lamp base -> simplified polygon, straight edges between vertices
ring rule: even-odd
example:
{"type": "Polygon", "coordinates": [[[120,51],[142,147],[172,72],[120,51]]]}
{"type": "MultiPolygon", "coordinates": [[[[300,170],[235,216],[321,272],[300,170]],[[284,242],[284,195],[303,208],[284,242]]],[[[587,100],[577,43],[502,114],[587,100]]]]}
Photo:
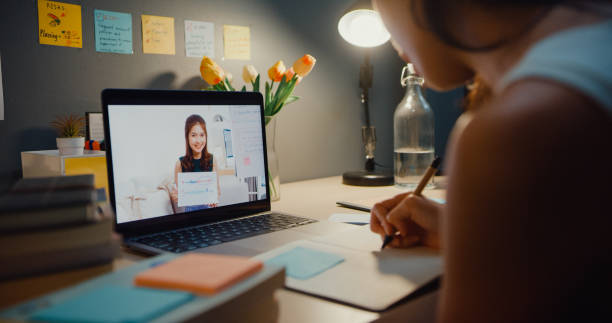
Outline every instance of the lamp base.
{"type": "Polygon", "coordinates": [[[343,173],[342,178],[343,178],[342,183],[346,185],[363,186],[388,186],[394,184],[394,180],[393,175],[387,172],[375,171],[368,171],[362,170],[360,171],[352,171],[343,173]]]}

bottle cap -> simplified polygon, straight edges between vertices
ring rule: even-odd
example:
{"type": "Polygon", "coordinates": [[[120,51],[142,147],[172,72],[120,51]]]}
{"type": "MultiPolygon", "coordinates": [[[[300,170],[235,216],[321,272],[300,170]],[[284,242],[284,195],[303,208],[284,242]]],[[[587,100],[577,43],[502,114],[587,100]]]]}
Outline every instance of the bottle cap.
{"type": "Polygon", "coordinates": [[[407,83],[408,78],[413,77],[418,77],[418,74],[417,74],[413,64],[411,63],[407,63],[407,64],[402,70],[401,78],[400,81],[401,85],[405,87],[407,83]]]}

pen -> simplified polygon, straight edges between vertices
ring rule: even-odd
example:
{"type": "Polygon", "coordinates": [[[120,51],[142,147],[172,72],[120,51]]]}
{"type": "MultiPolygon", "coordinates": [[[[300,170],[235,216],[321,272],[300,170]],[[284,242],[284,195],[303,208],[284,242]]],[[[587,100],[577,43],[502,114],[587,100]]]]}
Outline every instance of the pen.
{"type": "Polygon", "coordinates": [[[335,203],[339,206],[351,209],[353,209],[366,212],[370,212],[372,210],[368,207],[356,204],[350,202],[342,201],[338,201],[335,203]]]}
{"type": "MultiPolygon", "coordinates": [[[[412,194],[417,196],[421,196],[421,194],[426,185],[434,175],[436,173],[440,163],[441,159],[440,157],[436,157],[431,164],[427,169],[425,173],[422,177],[417,187],[412,194]]],[[[381,250],[383,249],[393,240],[394,236],[392,235],[385,235],[382,246],[381,245],[381,250]]]]}

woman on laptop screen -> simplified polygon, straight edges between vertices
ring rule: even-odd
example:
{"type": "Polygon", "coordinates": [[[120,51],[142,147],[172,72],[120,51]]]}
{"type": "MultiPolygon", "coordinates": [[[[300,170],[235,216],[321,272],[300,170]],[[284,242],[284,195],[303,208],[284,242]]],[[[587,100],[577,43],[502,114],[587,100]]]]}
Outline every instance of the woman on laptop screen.
{"type": "Polygon", "coordinates": [[[216,172],[217,168],[213,155],[207,151],[208,146],[206,124],[205,120],[199,115],[193,114],[186,119],[185,126],[185,155],[179,158],[175,165],[175,186],[171,195],[172,202],[176,204],[180,210],[187,212],[204,209],[217,206],[220,194],[220,190],[218,178],[216,172]]]}

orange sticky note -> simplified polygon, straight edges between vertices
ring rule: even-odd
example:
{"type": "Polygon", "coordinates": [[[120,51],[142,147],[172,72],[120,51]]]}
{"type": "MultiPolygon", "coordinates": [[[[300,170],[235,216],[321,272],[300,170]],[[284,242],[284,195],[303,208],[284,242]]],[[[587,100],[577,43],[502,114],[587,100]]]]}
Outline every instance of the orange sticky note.
{"type": "Polygon", "coordinates": [[[189,291],[195,293],[210,295],[214,294],[250,276],[263,268],[263,263],[260,261],[244,257],[210,254],[192,253],[177,258],[171,261],[145,271],[139,274],[134,277],[134,285],[139,286],[166,289],[171,289],[189,291]]]}

